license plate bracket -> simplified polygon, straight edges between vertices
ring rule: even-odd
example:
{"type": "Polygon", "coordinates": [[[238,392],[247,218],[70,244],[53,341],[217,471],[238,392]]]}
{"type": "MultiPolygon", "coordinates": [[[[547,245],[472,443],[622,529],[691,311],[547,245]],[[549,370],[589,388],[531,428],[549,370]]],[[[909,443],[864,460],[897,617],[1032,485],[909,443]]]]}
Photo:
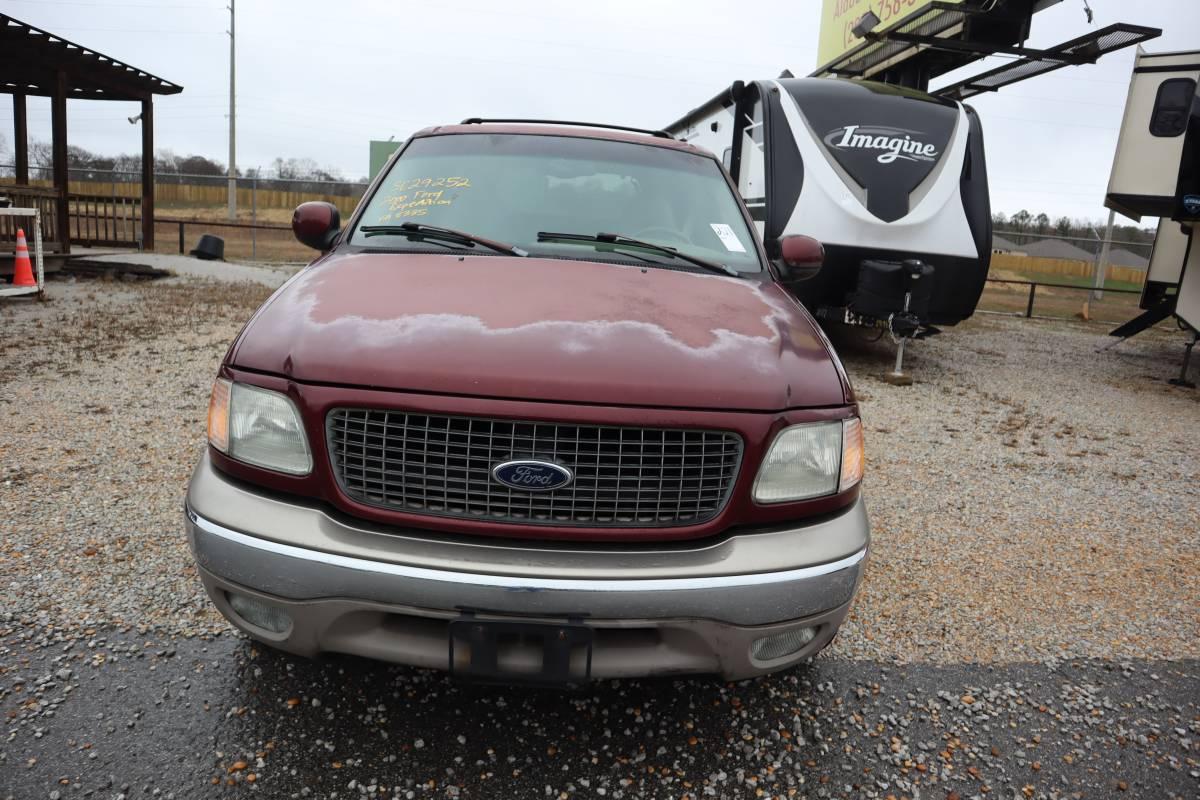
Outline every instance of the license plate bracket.
{"type": "Polygon", "coordinates": [[[573,619],[559,623],[482,619],[469,614],[449,622],[449,671],[454,677],[484,682],[511,683],[528,683],[553,686],[572,686],[587,683],[591,676],[594,630],[573,619]],[[524,658],[513,658],[516,652],[524,658]]]}

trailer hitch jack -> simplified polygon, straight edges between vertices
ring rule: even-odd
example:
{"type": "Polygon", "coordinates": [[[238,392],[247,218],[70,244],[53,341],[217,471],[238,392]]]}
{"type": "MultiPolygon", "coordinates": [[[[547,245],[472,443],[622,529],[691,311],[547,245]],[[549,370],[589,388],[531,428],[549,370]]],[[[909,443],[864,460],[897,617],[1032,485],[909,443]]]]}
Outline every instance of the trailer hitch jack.
{"type": "Polygon", "coordinates": [[[920,331],[920,320],[909,311],[913,292],[913,285],[919,280],[926,266],[919,260],[910,259],[903,262],[904,266],[909,268],[906,275],[907,283],[902,312],[891,315],[888,320],[889,329],[897,345],[896,359],[893,371],[884,375],[884,381],[892,385],[907,386],[913,384],[913,377],[903,372],[903,360],[906,343],[911,339],[916,338],[920,331]]]}
{"type": "Polygon", "coordinates": [[[1200,333],[1195,333],[1193,338],[1186,346],[1179,376],[1168,380],[1171,385],[1192,389],[1196,389],[1196,383],[1192,381],[1188,380],[1187,376],[1190,364],[1190,360],[1194,346],[1200,339],[1200,333]]]}

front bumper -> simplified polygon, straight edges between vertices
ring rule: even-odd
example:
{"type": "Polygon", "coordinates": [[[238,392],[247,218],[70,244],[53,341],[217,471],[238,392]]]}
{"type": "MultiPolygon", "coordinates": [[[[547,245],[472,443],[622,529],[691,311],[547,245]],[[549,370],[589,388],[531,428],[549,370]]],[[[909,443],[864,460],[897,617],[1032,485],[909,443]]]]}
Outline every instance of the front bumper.
{"type": "MultiPolygon", "coordinates": [[[[869,533],[862,500],[840,515],[811,524],[729,535],[716,542],[616,546],[546,542],[485,542],[372,526],[325,509],[263,494],[227,479],[204,457],[196,468],[188,494],[185,522],[204,586],[221,612],[242,630],[279,648],[308,656],[331,650],[433,668],[449,668],[448,624],[468,612],[480,619],[543,621],[581,620],[596,633],[590,675],[600,678],[655,674],[718,673],[732,680],[780,669],[805,658],[827,643],[844,617],[861,577],[869,533]],[[252,597],[288,614],[289,629],[277,634],[248,623],[229,604],[230,593],[252,597]],[[815,628],[815,636],[800,650],[770,661],[755,660],[750,651],[756,639],[805,627],[815,628]]],[[[530,656],[514,644],[513,660],[530,656]]]]}

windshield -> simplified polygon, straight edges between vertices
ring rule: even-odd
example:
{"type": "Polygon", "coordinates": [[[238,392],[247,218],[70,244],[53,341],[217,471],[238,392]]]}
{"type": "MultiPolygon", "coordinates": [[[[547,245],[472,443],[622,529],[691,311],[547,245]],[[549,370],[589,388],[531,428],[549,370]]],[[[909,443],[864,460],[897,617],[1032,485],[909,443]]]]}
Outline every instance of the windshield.
{"type": "Polygon", "coordinates": [[[357,246],[391,249],[458,250],[464,244],[401,234],[368,236],[363,227],[415,223],[453,229],[516,246],[535,256],[561,256],[627,263],[660,263],[683,269],[695,268],[687,262],[653,250],[625,244],[539,240],[539,232],[586,234],[613,233],[676,249],[682,253],[723,264],[741,273],[761,270],[753,239],[737,201],[714,159],[662,147],[587,138],[510,134],[462,134],[417,138],[406,147],[370,201],[350,241],[357,246]]]}

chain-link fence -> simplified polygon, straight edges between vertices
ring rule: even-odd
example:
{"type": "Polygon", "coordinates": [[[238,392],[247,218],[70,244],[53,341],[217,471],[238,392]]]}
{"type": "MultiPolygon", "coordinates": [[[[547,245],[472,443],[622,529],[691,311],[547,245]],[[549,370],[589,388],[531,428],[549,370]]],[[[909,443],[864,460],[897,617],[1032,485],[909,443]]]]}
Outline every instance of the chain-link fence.
{"type": "Polygon", "coordinates": [[[1138,304],[1154,242],[1117,239],[1107,242],[1099,231],[1085,237],[1023,232],[997,231],[993,238],[993,251],[989,279],[978,308],[982,311],[1009,313],[1030,317],[1078,318],[1083,316],[1107,322],[1123,322],[1141,313],[1138,304]],[[1105,277],[1100,291],[1094,291],[1096,276],[1101,268],[1105,277]]]}
{"type": "MultiPolygon", "coordinates": [[[[307,200],[324,200],[334,203],[345,214],[351,212],[368,184],[358,181],[279,177],[264,173],[236,178],[239,220],[260,212],[285,210],[289,213],[296,205],[307,200]]],[[[161,216],[223,216],[228,208],[228,176],[155,171],[155,204],[161,216]]],[[[141,195],[141,171],[70,168],[68,172],[69,190],[74,193],[99,196],[136,197],[141,195]]],[[[52,174],[50,168],[30,166],[29,171],[30,185],[51,186],[52,174]]],[[[16,173],[13,165],[0,165],[0,178],[10,178],[16,173]]]]}
{"type": "MultiPolygon", "coordinates": [[[[1102,250],[1105,242],[1103,230],[1094,230],[1090,236],[1073,236],[1051,233],[1019,232],[996,230],[993,234],[993,252],[1020,254],[1032,257],[1043,257],[1093,260],[1102,250]]],[[[1153,236],[1134,241],[1115,236],[1110,242],[1109,263],[1119,265],[1143,268],[1148,264],[1153,246],[1153,236]]]]}
{"type": "MultiPolygon", "coordinates": [[[[312,251],[295,241],[289,224],[294,207],[309,200],[322,200],[335,204],[345,217],[352,212],[368,184],[358,181],[285,178],[264,174],[236,178],[237,216],[233,221],[228,218],[228,176],[155,171],[155,250],[161,252],[188,252],[204,232],[224,238],[226,258],[272,261],[305,261],[312,257],[312,251]]],[[[142,189],[140,171],[73,168],[68,170],[69,192],[98,198],[140,198],[142,189]]],[[[50,168],[30,166],[29,171],[30,184],[39,187],[51,187],[52,174],[50,168]]],[[[0,165],[0,183],[10,179],[16,174],[14,165],[0,165]]]]}

